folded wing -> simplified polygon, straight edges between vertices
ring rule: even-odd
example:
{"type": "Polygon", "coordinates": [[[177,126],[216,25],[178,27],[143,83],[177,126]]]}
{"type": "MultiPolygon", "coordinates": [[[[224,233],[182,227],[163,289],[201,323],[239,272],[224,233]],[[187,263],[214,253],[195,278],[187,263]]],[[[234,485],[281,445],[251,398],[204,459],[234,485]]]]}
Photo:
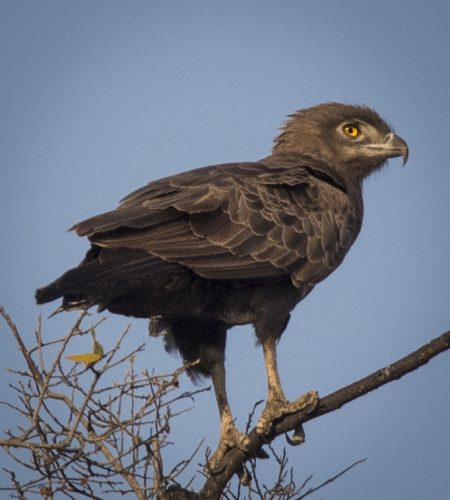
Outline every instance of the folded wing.
{"type": "Polygon", "coordinates": [[[359,231],[359,222],[355,218],[345,190],[336,180],[330,179],[319,170],[310,168],[306,161],[292,160],[265,161],[254,163],[229,164],[203,168],[153,182],[126,197],[116,210],[89,219],[73,226],[79,235],[88,237],[94,245],[105,248],[125,248],[142,250],[167,262],[178,264],[205,278],[221,280],[270,281],[290,278],[296,286],[315,284],[332,271],[341,261],[359,231]]]}

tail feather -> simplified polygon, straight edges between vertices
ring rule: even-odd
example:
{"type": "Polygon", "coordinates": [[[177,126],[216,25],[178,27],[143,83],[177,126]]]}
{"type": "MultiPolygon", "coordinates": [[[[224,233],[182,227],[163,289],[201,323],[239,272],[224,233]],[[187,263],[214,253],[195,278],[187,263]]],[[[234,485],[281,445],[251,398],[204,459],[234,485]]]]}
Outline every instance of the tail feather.
{"type": "Polygon", "coordinates": [[[38,289],[35,296],[38,304],[48,303],[59,298],[63,298],[62,309],[70,309],[88,307],[98,304],[103,309],[118,299],[128,294],[133,294],[135,290],[159,280],[163,277],[186,273],[185,269],[175,264],[166,262],[149,254],[145,250],[124,248],[114,249],[101,248],[94,245],[79,266],[68,271],[47,286],[38,289]]]}

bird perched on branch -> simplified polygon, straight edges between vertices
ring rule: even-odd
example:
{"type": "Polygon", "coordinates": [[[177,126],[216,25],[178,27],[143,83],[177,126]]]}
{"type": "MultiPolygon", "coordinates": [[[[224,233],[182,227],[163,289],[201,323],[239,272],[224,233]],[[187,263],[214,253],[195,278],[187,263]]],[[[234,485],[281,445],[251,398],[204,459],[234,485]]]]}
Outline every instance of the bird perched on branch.
{"type": "Polygon", "coordinates": [[[274,420],[316,402],[318,396],[313,391],[289,404],[284,395],[277,370],[276,344],[288,324],[291,311],[315,286],[339,266],[359,233],[363,217],[362,180],[385,164],[388,158],[402,156],[404,164],[408,156],[408,146],[374,110],[361,106],[327,103],[290,114],[269,156],[259,161],[216,165],[190,171],[152,182],[124,198],[118,208],[76,224],[72,229],[89,239],[92,246],[81,263],[36,293],[37,303],[45,303],[62,297],[62,310],[95,306],[118,314],[151,319],[156,332],[165,330],[168,350],[177,349],[185,361],[191,363],[190,374],[212,377],[221,420],[219,455],[232,445],[245,446],[246,439],[235,426],[226,395],[224,359],[227,330],[236,325],[253,324],[257,338],[263,349],[268,381],[268,399],[257,427],[260,433],[268,432],[274,420]]]}

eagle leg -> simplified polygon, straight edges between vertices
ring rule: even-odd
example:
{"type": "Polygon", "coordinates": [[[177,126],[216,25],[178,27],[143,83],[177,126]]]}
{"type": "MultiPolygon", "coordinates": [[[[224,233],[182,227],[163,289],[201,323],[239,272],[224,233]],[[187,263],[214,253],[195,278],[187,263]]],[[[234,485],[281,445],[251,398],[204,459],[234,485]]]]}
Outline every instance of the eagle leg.
{"type": "MultiPolygon", "coordinates": [[[[262,342],[264,356],[267,373],[268,387],[268,399],[265,407],[256,425],[256,429],[257,433],[267,435],[271,432],[274,422],[287,415],[301,411],[312,412],[317,406],[319,399],[316,391],[310,391],[304,394],[292,402],[288,402],[284,394],[281,384],[277,367],[276,348],[276,343],[277,339],[273,337],[269,337],[262,342]]],[[[288,441],[292,444],[300,444],[305,440],[299,426],[298,432],[294,431],[294,436],[288,441]]]]}
{"type": "Polygon", "coordinates": [[[177,349],[182,355],[184,360],[192,365],[188,370],[189,375],[195,380],[199,376],[211,377],[215,394],[220,417],[220,437],[217,449],[208,461],[207,469],[213,473],[226,452],[231,448],[237,447],[245,453],[250,441],[246,434],[239,432],[235,425],[228,401],[226,389],[225,356],[227,325],[217,321],[210,321],[203,318],[179,317],[167,321],[168,335],[166,335],[166,348],[170,350],[177,349]]]}
{"type": "Polygon", "coordinates": [[[250,440],[246,434],[239,431],[235,425],[229,404],[228,403],[225,382],[225,372],[224,361],[213,364],[210,375],[212,380],[215,393],[220,416],[220,437],[218,446],[212,457],[208,461],[208,469],[214,473],[220,472],[217,469],[222,459],[229,449],[236,447],[244,453],[249,450],[250,440]]]}

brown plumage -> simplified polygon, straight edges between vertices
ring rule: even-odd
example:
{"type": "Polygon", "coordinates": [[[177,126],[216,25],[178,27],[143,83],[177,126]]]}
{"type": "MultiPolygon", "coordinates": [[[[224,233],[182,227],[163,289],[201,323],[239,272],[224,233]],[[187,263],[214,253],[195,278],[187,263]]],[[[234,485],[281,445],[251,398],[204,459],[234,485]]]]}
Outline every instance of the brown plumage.
{"type": "Polygon", "coordinates": [[[299,111],[291,116],[275,142],[271,156],[256,162],[225,164],[198,169],[155,181],[127,196],[117,209],[76,224],[73,228],[79,235],[89,237],[91,247],[82,263],[36,293],[38,304],[62,297],[64,309],[93,306],[134,317],[159,318],[153,324],[167,332],[168,348],[176,348],[186,361],[200,361],[190,372],[212,377],[221,416],[221,446],[242,441],[233,424],[225,393],[224,350],[227,330],[234,325],[252,323],[263,347],[268,373],[269,395],[261,426],[263,433],[274,418],[296,409],[284,399],[276,367],[275,343],[286,327],[290,312],[311,290],[340,264],[359,232],[363,215],[361,181],[391,157],[402,156],[406,162],[408,152],[406,143],[392,131],[376,112],[366,107],[330,103],[299,111]]]}

